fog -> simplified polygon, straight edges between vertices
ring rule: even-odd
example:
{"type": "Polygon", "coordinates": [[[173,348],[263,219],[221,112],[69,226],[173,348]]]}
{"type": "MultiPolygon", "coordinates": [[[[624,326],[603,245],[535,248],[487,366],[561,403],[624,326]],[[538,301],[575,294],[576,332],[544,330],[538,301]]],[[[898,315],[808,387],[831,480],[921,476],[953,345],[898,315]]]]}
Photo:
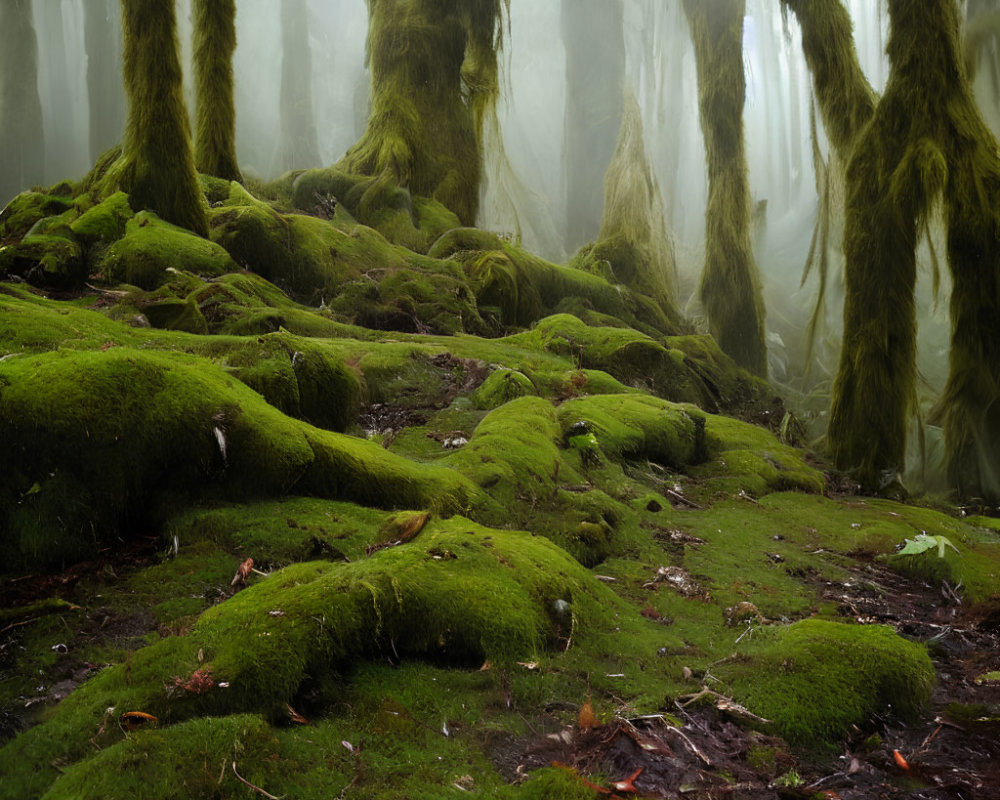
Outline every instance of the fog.
{"type": "MultiPolygon", "coordinates": [[[[481,226],[518,237],[527,248],[561,262],[599,231],[603,174],[613,150],[624,93],[633,94],[641,108],[647,152],[662,195],[667,227],[674,235],[685,311],[697,323],[700,312],[693,298],[702,256],[707,179],[698,111],[694,54],[680,0],[512,0],[503,56],[503,86],[495,124],[488,124],[481,226]]],[[[807,364],[804,331],[818,293],[818,275],[799,285],[818,209],[811,135],[812,91],[794,15],[782,15],[777,0],[746,0],[744,54],[747,88],[744,118],[751,193],[755,204],[755,253],[765,286],[771,377],[787,388],[800,413],[820,431],[837,354],[841,288],[838,235],[834,226],[825,310],[811,361],[807,364]]],[[[364,129],[368,100],[365,45],[368,12],[363,0],[237,0],[238,48],[235,57],[238,156],[246,175],[267,180],[288,169],[334,164],[364,129]]],[[[38,74],[15,76],[18,80],[37,83],[43,121],[34,138],[45,152],[37,167],[8,174],[0,194],[81,177],[115,137],[101,128],[120,128],[124,104],[119,75],[116,0],[33,0],[38,74]],[[110,53],[114,58],[103,66],[97,61],[110,53]]],[[[922,405],[928,407],[944,382],[947,297],[932,297],[925,263],[920,290],[922,405]]],[[[885,85],[889,67],[884,52],[888,21],[883,0],[848,0],[861,65],[877,92],[885,85]]],[[[179,26],[187,74],[190,79],[190,0],[178,0],[179,26]]],[[[10,98],[0,108],[0,128],[13,126],[21,111],[10,98]]],[[[996,103],[983,99],[985,117],[996,121],[996,103]]],[[[817,144],[824,159],[829,150],[819,122],[817,144]]],[[[4,0],[6,12],[30,0],[4,0]]],[[[13,59],[0,59],[8,73],[13,59]]]]}

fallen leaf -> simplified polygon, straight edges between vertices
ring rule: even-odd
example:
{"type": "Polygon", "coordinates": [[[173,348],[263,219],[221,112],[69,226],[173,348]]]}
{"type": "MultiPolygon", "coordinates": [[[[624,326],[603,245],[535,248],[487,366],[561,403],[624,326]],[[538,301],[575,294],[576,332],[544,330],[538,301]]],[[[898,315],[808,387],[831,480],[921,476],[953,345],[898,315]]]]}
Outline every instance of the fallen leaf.
{"type": "Polygon", "coordinates": [[[245,583],[247,578],[253,570],[254,562],[252,558],[248,558],[240,564],[236,573],[231,583],[231,586],[235,586],[239,583],[245,583]]]}
{"type": "Polygon", "coordinates": [[[613,783],[613,788],[617,791],[638,794],[638,790],[634,785],[634,780],[643,772],[643,768],[640,767],[630,776],[627,779],[613,783]]]}
{"type": "Polygon", "coordinates": [[[286,711],[289,718],[293,723],[301,724],[304,725],[309,724],[309,720],[297,712],[290,704],[286,704],[286,711]]]}
{"type": "Polygon", "coordinates": [[[159,722],[158,718],[150,714],[139,711],[131,711],[121,714],[121,720],[122,724],[128,731],[132,731],[145,724],[151,722],[159,722]]]}
{"type": "Polygon", "coordinates": [[[583,730],[589,730],[600,725],[593,711],[592,703],[589,701],[582,706],[578,715],[578,726],[583,730]]]}
{"type": "Polygon", "coordinates": [[[902,755],[898,749],[893,749],[893,757],[895,762],[899,768],[905,771],[909,771],[910,767],[907,761],[902,755]]]}

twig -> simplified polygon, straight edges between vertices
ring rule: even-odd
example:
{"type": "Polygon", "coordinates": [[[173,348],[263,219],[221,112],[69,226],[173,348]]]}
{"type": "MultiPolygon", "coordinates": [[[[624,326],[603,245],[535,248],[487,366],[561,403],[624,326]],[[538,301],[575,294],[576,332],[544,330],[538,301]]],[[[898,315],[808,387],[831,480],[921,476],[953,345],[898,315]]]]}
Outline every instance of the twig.
{"type": "Polygon", "coordinates": [[[690,748],[694,754],[700,758],[707,766],[711,766],[711,760],[702,752],[695,745],[679,728],[673,726],[667,725],[666,730],[675,734],[681,738],[690,748]]]}
{"type": "Polygon", "coordinates": [[[232,761],[232,769],[235,775],[242,783],[270,800],[282,800],[282,798],[277,797],[256,786],[245,779],[239,774],[236,768],[236,761],[232,761]]]}
{"type": "Polygon", "coordinates": [[[665,487],[661,489],[664,496],[681,504],[689,507],[695,510],[702,510],[701,506],[685,497],[681,494],[665,487]]]}
{"type": "Polygon", "coordinates": [[[21,626],[26,625],[38,620],[40,618],[34,617],[36,618],[29,618],[29,619],[10,624],[0,630],[0,636],[8,631],[21,626]]]}

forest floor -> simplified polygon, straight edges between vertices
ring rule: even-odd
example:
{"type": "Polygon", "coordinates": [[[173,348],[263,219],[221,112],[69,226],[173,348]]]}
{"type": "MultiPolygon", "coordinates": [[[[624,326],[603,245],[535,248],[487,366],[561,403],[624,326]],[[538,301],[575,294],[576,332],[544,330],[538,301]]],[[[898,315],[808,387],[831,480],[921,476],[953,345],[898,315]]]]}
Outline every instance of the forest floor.
{"type": "MultiPolygon", "coordinates": [[[[203,178],[212,226],[210,242],[131,208],[124,194],[100,199],[71,184],[22,195],[0,214],[0,707],[0,800],[287,797],[291,800],[428,800],[474,796],[518,800],[583,800],[596,797],[1000,800],[1000,523],[992,510],[861,496],[803,445],[801,428],[770,385],[738,368],[707,335],[668,318],[588,250],[569,267],[547,263],[497,235],[463,227],[443,206],[405,194],[363,226],[342,203],[295,211],[280,191],[265,202],[239,185],[203,178]]],[[[319,170],[293,182],[307,200],[352,195],[354,177],[319,170]]]]}

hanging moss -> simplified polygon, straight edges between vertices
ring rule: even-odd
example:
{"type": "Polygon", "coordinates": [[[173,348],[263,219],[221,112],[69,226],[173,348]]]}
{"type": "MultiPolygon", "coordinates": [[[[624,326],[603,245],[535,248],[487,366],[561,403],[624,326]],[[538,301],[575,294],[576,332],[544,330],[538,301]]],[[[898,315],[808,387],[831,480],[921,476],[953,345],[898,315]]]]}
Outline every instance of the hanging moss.
{"type": "Polygon", "coordinates": [[[434,198],[458,215],[463,224],[473,224],[477,215],[482,158],[479,136],[484,107],[494,102],[500,89],[496,61],[507,0],[485,0],[433,2],[429,0],[369,0],[368,58],[372,76],[372,110],[367,131],[338,165],[345,172],[372,176],[376,179],[365,191],[359,206],[362,219],[382,205],[384,198],[398,186],[406,187],[415,194],[434,198]]]}
{"type": "Polygon", "coordinates": [[[583,250],[575,261],[585,268],[596,262],[608,262],[614,280],[625,284],[640,296],[648,298],[662,311],[664,329],[670,333],[680,333],[680,313],[677,307],[677,279],[673,245],[665,228],[662,199],[645,152],[641,114],[634,96],[627,94],[616,151],[604,179],[604,212],[597,241],[583,250]]]}
{"type": "Polygon", "coordinates": [[[122,0],[122,22],[124,37],[123,73],[129,109],[121,157],[108,169],[102,180],[102,190],[107,196],[119,188],[128,194],[133,208],[154,210],[162,219],[204,236],[208,234],[205,203],[195,171],[187,114],[183,99],[182,74],[178,53],[174,0],[122,0]]]}
{"type": "Polygon", "coordinates": [[[709,182],[709,194],[706,212],[706,256],[699,291],[711,331],[722,349],[741,366],[762,377],[768,373],[764,325],[764,309],[759,276],[753,258],[750,236],[750,200],[742,116],[745,94],[745,80],[742,53],[742,38],[745,0],[683,0],[695,47],[699,90],[699,111],[707,155],[709,182]]]}
{"type": "Polygon", "coordinates": [[[235,0],[194,0],[192,9],[194,17],[193,59],[195,68],[196,94],[196,166],[199,172],[227,180],[242,180],[236,157],[235,140],[235,107],[233,87],[233,54],[236,47],[235,0]]]}

